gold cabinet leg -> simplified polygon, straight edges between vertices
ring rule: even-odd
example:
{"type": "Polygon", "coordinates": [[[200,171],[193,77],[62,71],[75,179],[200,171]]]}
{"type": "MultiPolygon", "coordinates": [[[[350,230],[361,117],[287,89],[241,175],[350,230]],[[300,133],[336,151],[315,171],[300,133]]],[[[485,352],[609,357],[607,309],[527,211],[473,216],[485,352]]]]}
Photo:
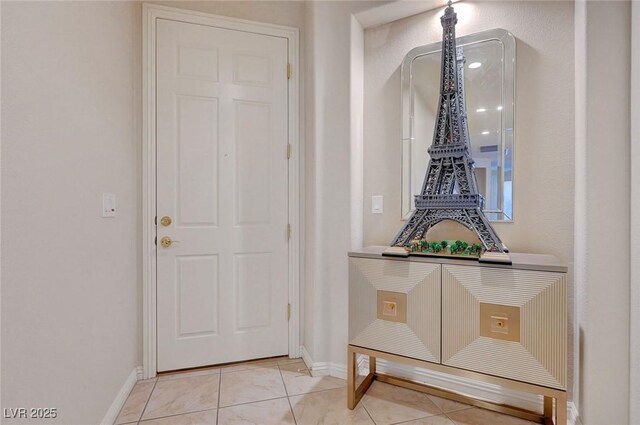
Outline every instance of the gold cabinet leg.
{"type": "MultiPolygon", "coordinates": [[[[363,379],[359,385],[357,385],[358,372],[356,358],[359,349],[357,349],[352,346],[348,346],[347,385],[347,395],[348,407],[351,411],[355,408],[375,379],[375,373],[371,372],[363,379]]],[[[370,371],[372,367],[375,372],[375,357],[370,356],[370,371]]]]}
{"type": "Polygon", "coordinates": [[[376,358],[372,356],[369,356],[369,372],[375,374],[376,372],[376,358]]]}
{"type": "Polygon", "coordinates": [[[356,382],[356,378],[357,374],[355,357],[356,359],[356,354],[349,346],[348,350],[347,381],[347,395],[348,407],[351,411],[355,408],[356,404],[356,394],[355,396],[356,388],[355,389],[356,382]]]}
{"type": "Polygon", "coordinates": [[[545,418],[552,419],[553,417],[553,398],[548,396],[544,396],[544,414],[545,418]]]}
{"type": "Polygon", "coordinates": [[[564,393],[556,398],[556,425],[567,425],[567,397],[566,393],[564,393]]]}

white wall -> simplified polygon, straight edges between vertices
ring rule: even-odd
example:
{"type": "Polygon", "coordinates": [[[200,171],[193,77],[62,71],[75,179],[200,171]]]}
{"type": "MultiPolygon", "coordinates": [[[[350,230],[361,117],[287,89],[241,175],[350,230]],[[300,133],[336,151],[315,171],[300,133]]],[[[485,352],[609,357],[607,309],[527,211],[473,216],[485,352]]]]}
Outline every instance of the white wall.
{"type": "Polygon", "coordinates": [[[363,127],[364,121],[364,83],[363,79],[364,73],[364,30],[356,18],[352,14],[350,26],[351,31],[350,38],[350,76],[351,102],[350,107],[351,143],[351,150],[350,154],[351,162],[351,248],[356,249],[363,247],[364,229],[363,225],[364,163],[364,131],[363,127]]]}
{"type": "Polygon", "coordinates": [[[334,366],[343,371],[346,363],[348,272],[347,251],[358,246],[361,240],[361,178],[358,174],[359,160],[362,154],[361,135],[357,120],[362,116],[362,73],[358,74],[362,66],[362,30],[351,15],[371,7],[375,2],[320,2],[307,2],[305,11],[306,41],[306,135],[306,216],[308,225],[306,238],[305,315],[305,348],[315,362],[334,366]]]}
{"type": "MultiPolygon", "coordinates": [[[[459,17],[455,35],[460,36],[494,28],[503,28],[512,32],[517,39],[516,56],[516,98],[514,208],[515,219],[513,223],[495,223],[495,229],[511,251],[554,254],[571,268],[573,261],[574,125],[573,2],[502,1],[498,2],[463,2],[453,5],[459,17]]],[[[364,202],[364,245],[387,245],[401,226],[401,156],[400,65],[407,52],[417,46],[441,41],[442,29],[439,19],[443,11],[439,8],[365,31],[365,51],[364,202]],[[371,195],[385,195],[384,214],[371,214],[371,195]]],[[[573,356],[570,348],[569,370],[572,383],[573,356]]]]}
{"type": "MultiPolygon", "coordinates": [[[[500,2],[463,2],[453,5],[458,15],[457,37],[498,27],[511,31],[517,39],[515,158],[514,207],[515,223],[495,223],[495,228],[512,252],[552,253],[568,264],[572,261],[573,213],[573,111],[574,99],[573,76],[573,4],[569,2],[504,1],[500,2]]],[[[405,54],[415,46],[441,41],[440,8],[365,31],[365,218],[365,245],[388,244],[402,225],[400,209],[401,156],[400,67],[405,54]],[[371,194],[385,194],[385,214],[371,214],[371,194]]]]}
{"type": "MultiPolygon", "coordinates": [[[[2,407],[50,406],[59,408],[59,423],[81,425],[99,423],[129,374],[142,362],[142,305],[140,249],[141,227],[141,47],[142,31],[141,2],[78,2],[2,2],[2,122],[3,157],[2,166],[2,407]],[[118,211],[116,219],[101,219],[101,192],[112,192],[118,196],[118,211]]],[[[304,28],[304,4],[300,2],[155,2],[161,4],[228,16],[304,28]]]]}
{"type": "MultiPolygon", "coordinates": [[[[634,2],[632,6],[632,33],[631,40],[632,44],[631,86],[631,211],[631,253],[640,252],[640,223],[636,217],[640,217],[640,3],[634,2]]],[[[640,424],[640,362],[634,360],[640,352],[640,262],[631,262],[631,300],[630,309],[631,313],[630,352],[630,424],[640,424]]]]}
{"type": "Polygon", "coordinates": [[[335,358],[346,358],[346,351],[339,357],[340,345],[346,343],[346,335],[333,324],[340,321],[344,326],[347,320],[346,301],[347,252],[351,242],[350,219],[350,181],[350,138],[351,134],[350,115],[351,94],[349,77],[350,61],[350,30],[351,20],[349,5],[336,3],[314,2],[307,4],[306,30],[310,35],[306,44],[308,67],[313,72],[306,74],[307,100],[307,122],[313,124],[308,126],[306,136],[307,158],[307,208],[310,230],[307,234],[307,270],[306,293],[308,297],[305,320],[309,331],[305,331],[305,347],[315,362],[330,362],[335,358]]]}
{"type": "MultiPolygon", "coordinates": [[[[132,368],[141,363],[140,216],[140,89],[141,3],[113,2],[2,3],[2,291],[2,407],[51,405],[61,409],[61,424],[98,423],[132,368]],[[100,219],[100,195],[104,190],[118,194],[118,218],[100,219]]],[[[175,2],[156,3],[302,28],[303,76],[305,155],[306,260],[304,341],[314,361],[345,365],[347,305],[347,251],[364,238],[365,244],[388,242],[400,225],[400,171],[399,64],[410,47],[440,40],[439,11],[422,14],[365,32],[366,54],[359,56],[361,31],[351,15],[372,6],[369,2],[175,2]],[[370,195],[385,194],[385,215],[370,216],[370,195]],[[364,142],[357,145],[362,132],[356,124],[364,102],[364,142]],[[359,178],[357,161],[364,149],[364,183],[359,178]],[[361,57],[364,61],[364,86],[358,78],[361,57]],[[364,184],[364,213],[360,203],[359,184],[364,184]],[[363,214],[364,232],[357,228],[363,214]]],[[[573,72],[573,5],[568,2],[465,2],[455,5],[460,17],[459,36],[497,26],[511,30],[519,40],[516,141],[515,223],[495,226],[512,251],[551,252],[571,265],[573,258],[574,77],[573,72]]],[[[618,362],[624,360],[622,328],[611,333],[591,324],[612,312],[617,320],[624,285],[610,292],[599,274],[607,270],[594,256],[581,258],[580,270],[593,266],[590,317],[585,353],[600,356],[612,346],[618,362]],[[607,303],[595,303],[601,294],[607,303]]],[[[625,365],[621,363],[602,365],[602,357],[592,358],[582,371],[592,393],[584,393],[584,403],[606,391],[605,398],[622,397],[617,379],[625,365]]],[[[587,196],[594,214],[576,218],[576,233],[587,223],[601,223],[597,192],[587,196]]],[[[595,402],[585,425],[598,424],[596,410],[602,406],[595,402]]],[[[625,166],[607,182],[624,185],[625,166]]],[[[601,152],[592,149],[589,158],[596,159],[601,152]]],[[[619,201],[620,193],[614,190],[611,201],[619,201]]],[[[611,159],[621,162],[623,149],[611,159]]]]}
{"type": "MultiPolygon", "coordinates": [[[[88,3],[78,2],[2,2],[2,295],[2,407],[57,407],[59,424],[96,424],[102,419],[124,382],[138,364],[140,346],[138,336],[139,235],[140,67],[140,6],[129,2],[88,3]],[[101,218],[101,199],[103,191],[117,194],[117,218],[101,218]]],[[[31,423],[23,419],[4,423],[31,423]]]]}
{"type": "Polygon", "coordinates": [[[629,334],[630,254],[630,213],[630,96],[631,2],[581,1],[576,3],[576,128],[575,267],[580,368],[576,399],[584,425],[629,424],[629,334]]]}

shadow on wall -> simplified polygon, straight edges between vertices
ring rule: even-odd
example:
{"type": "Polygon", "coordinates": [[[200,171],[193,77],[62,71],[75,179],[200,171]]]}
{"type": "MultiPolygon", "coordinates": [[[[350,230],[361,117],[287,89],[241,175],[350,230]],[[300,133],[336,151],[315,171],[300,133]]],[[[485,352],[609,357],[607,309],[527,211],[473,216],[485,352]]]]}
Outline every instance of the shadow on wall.
{"type": "Polygon", "coordinates": [[[443,220],[428,230],[425,240],[430,241],[441,241],[445,240],[452,241],[459,240],[467,242],[469,244],[481,244],[481,243],[478,237],[474,232],[458,222],[451,220],[443,220]]]}

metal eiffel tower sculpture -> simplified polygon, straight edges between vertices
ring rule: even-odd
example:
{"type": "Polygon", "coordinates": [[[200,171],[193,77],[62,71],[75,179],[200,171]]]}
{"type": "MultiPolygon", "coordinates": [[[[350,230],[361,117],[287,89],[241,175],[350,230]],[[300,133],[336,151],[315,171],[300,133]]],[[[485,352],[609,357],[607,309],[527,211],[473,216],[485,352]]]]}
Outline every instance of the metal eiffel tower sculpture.
{"type": "Polygon", "coordinates": [[[474,168],[474,162],[470,154],[463,72],[464,59],[462,49],[456,47],[455,25],[458,21],[450,0],[441,19],[443,29],[441,75],[441,87],[436,122],[432,144],[428,151],[430,159],[421,194],[415,196],[415,211],[394,239],[391,246],[409,247],[414,240],[423,238],[431,227],[444,220],[453,220],[474,231],[478,236],[485,250],[503,253],[509,252],[490,224],[483,212],[484,198],[479,194],[474,168]]]}

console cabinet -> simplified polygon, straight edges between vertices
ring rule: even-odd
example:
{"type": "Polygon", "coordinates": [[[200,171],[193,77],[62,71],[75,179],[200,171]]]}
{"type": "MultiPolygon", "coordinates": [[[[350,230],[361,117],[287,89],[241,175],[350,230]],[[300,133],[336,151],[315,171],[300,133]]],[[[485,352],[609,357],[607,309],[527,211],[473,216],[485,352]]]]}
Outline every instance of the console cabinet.
{"type": "Polygon", "coordinates": [[[567,289],[566,268],[552,256],[511,253],[513,265],[485,264],[470,260],[429,257],[396,258],[381,256],[384,247],[373,247],[349,254],[349,407],[353,409],[370,384],[375,379],[427,392],[536,421],[551,421],[559,425],[566,424],[567,348],[567,289]],[[544,412],[528,412],[509,406],[499,405],[379,373],[375,369],[375,358],[382,358],[533,393],[544,395],[544,412]],[[370,373],[359,387],[355,387],[357,354],[369,355],[370,373]]]}

